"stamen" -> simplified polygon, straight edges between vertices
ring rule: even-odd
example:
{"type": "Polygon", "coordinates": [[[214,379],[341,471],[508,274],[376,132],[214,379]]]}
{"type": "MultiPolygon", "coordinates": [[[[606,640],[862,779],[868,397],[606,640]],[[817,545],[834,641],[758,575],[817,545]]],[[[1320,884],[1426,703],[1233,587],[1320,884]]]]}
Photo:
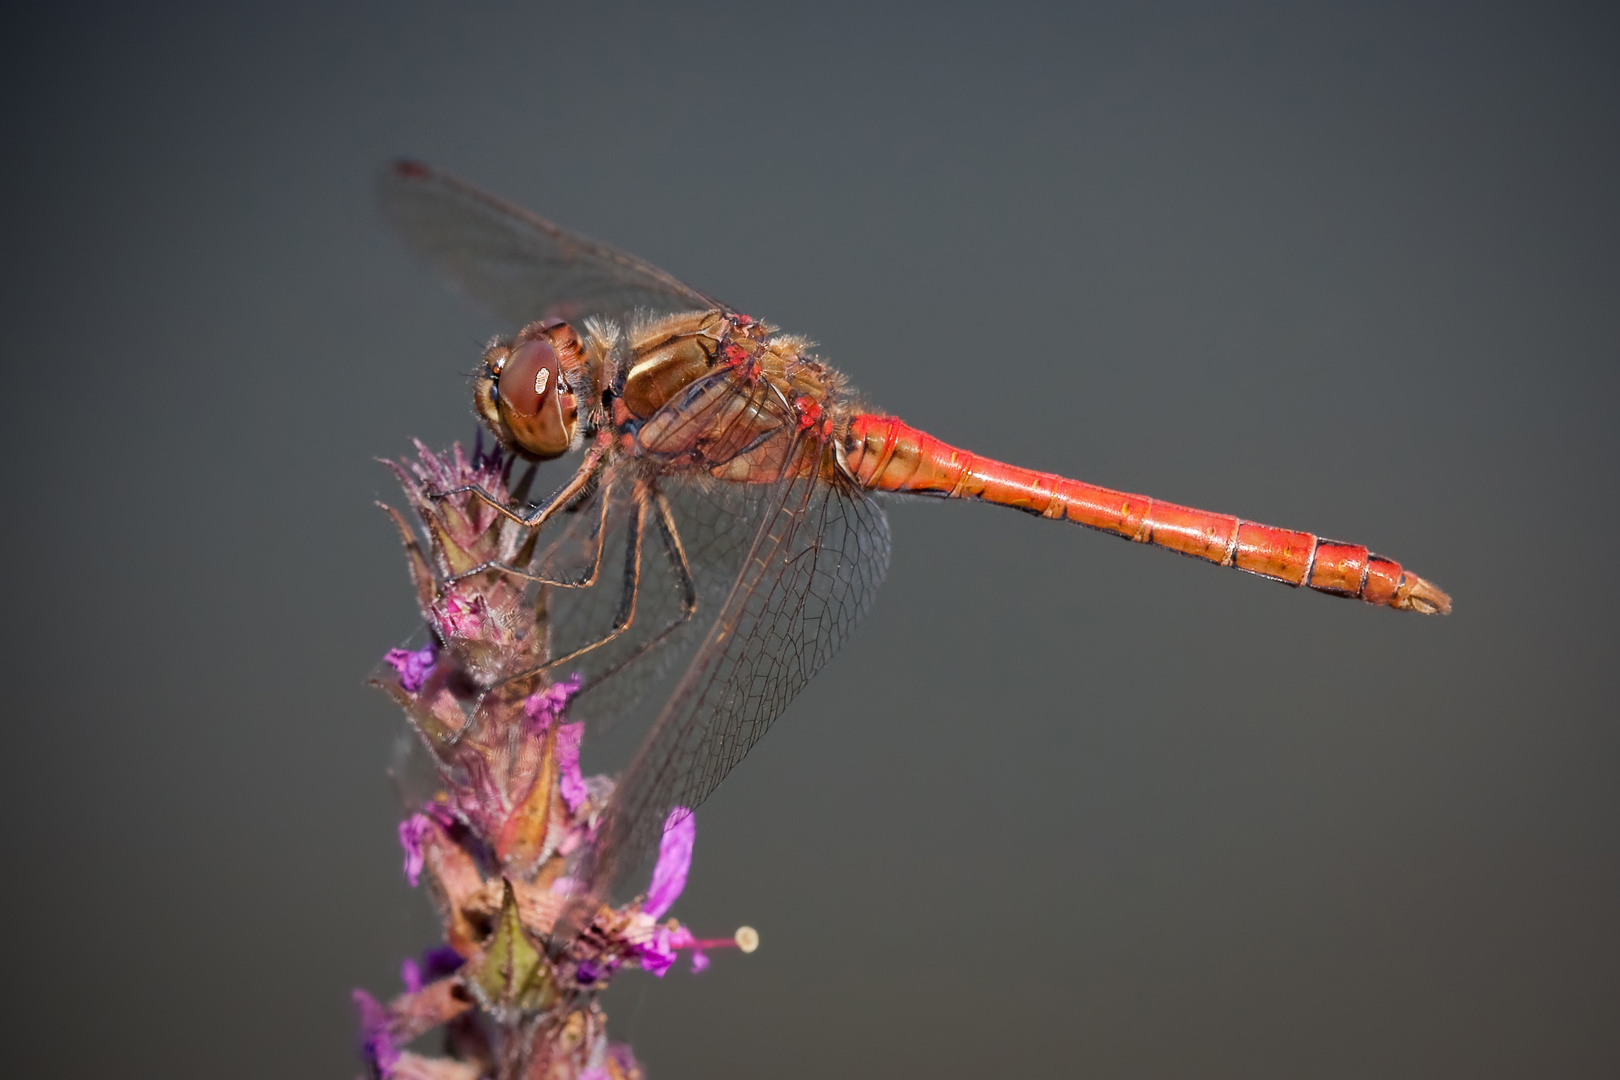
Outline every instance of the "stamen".
{"type": "Polygon", "coordinates": [[[700,939],[692,939],[675,946],[677,950],[689,949],[702,950],[725,948],[736,948],[745,953],[751,953],[758,948],[760,940],[758,932],[752,927],[744,926],[739,928],[731,938],[700,939]]]}

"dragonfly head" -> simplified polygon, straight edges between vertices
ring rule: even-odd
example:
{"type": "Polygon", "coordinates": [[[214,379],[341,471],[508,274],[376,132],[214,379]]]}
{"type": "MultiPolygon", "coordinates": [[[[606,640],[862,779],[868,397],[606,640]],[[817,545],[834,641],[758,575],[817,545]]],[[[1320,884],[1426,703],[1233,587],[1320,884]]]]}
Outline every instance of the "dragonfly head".
{"type": "Polygon", "coordinates": [[[568,324],[559,320],[545,320],[528,326],[511,342],[496,340],[485,351],[483,369],[475,379],[474,394],[477,412],[502,443],[533,459],[552,459],[569,451],[575,444],[578,422],[576,388],[588,384],[579,338],[568,324]]]}

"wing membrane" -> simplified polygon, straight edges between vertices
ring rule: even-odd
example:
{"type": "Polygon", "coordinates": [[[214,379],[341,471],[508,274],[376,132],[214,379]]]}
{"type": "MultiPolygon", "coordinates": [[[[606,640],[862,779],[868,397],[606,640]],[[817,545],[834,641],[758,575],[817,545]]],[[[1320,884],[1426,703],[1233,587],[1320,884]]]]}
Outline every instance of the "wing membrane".
{"type": "MultiPolygon", "coordinates": [[[[644,653],[642,647],[679,617],[683,592],[655,527],[650,523],[643,541],[642,570],[634,623],[622,637],[573,661],[556,674],[580,673],[587,685],[570,714],[590,723],[586,752],[614,771],[624,766],[636,749],[636,741],[624,746],[623,739],[643,735],[727,598],[757,532],[763,509],[758,496],[771,494],[771,488],[684,483],[670,477],[656,486],[667,501],[690,563],[699,606],[694,617],[644,653]],[[620,734],[610,746],[600,739],[609,727],[620,734]]],[[[621,597],[624,574],[625,523],[632,512],[633,477],[612,483],[613,499],[599,579],[588,589],[550,589],[546,598],[552,656],[562,656],[603,635],[611,625],[621,597]]],[[[580,578],[588,557],[590,524],[598,517],[602,486],[578,512],[567,530],[538,551],[528,569],[553,578],[580,578]]]]}
{"type": "Polygon", "coordinates": [[[594,313],[621,318],[638,309],[660,312],[722,306],[715,300],[639,258],[574,233],[453,176],[412,161],[400,161],[380,178],[378,196],[384,215],[408,246],[458,289],[516,325],[551,315],[571,319],[594,313]]]}
{"type": "Polygon", "coordinates": [[[779,482],[780,494],[761,525],[741,573],[697,653],[622,778],[605,815],[591,864],[578,871],[590,890],[574,901],[559,928],[565,934],[579,930],[602,900],[625,883],[657,845],[669,810],[675,806],[695,807],[706,798],[841,645],[867,611],[888,566],[889,528],[881,507],[858,491],[806,477],[779,482]]]}

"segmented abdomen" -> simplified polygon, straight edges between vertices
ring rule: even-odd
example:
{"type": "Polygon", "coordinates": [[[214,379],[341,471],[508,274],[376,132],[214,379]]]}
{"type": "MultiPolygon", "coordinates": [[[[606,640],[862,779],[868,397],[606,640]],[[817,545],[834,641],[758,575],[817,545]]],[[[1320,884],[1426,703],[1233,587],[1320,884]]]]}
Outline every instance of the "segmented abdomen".
{"type": "Polygon", "coordinates": [[[1394,561],[1354,545],[1117,491],[984,458],[949,445],[895,418],[862,414],[854,417],[842,448],[845,468],[858,483],[868,489],[980,500],[1069,521],[1294,585],[1420,613],[1448,613],[1451,605],[1447,594],[1394,561]]]}

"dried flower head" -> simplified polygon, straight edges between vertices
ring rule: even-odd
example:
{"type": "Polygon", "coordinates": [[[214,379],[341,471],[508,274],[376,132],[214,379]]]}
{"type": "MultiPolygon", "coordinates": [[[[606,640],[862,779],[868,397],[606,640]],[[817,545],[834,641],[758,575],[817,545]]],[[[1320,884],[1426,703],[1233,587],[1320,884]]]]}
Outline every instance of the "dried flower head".
{"type": "Polygon", "coordinates": [[[429,641],[419,648],[389,650],[373,680],[401,705],[432,765],[433,783],[398,828],[409,884],[425,881],[442,919],[445,943],[402,965],[403,992],[385,1004],[358,990],[363,1055],[373,1076],[394,1078],[546,1077],[550,1080],[628,1080],[642,1074],[628,1046],[609,1043],[597,994],[626,966],[663,976],[686,951],[696,972],[709,966],[708,949],[757,947],[758,935],[745,926],[734,938],[703,940],[667,914],[685,887],[696,835],[695,815],[679,806],[670,814],[647,892],[623,906],[603,905],[577,935],[556,932],[558,919],[577,887],[569,871],[593,844],[614,781],[580,772],[584,724],[567,720],[568,705],[581,688],[578,677],[554,679],[542,670],[551,646],[546,589],[495,568],[524,560],[532,533],[467,493],[473,485],[502,497],[524,494],[528,478],[509,494],[511,458],[498,451],[437,455],[419,445],[415,461],[388,464],[401,482],[418,525],[386,506],[401,535],[429,641]],[[443,1027],[447,1056],[430,1058],[405,1050],[413,1038],[443,1027]]]}

